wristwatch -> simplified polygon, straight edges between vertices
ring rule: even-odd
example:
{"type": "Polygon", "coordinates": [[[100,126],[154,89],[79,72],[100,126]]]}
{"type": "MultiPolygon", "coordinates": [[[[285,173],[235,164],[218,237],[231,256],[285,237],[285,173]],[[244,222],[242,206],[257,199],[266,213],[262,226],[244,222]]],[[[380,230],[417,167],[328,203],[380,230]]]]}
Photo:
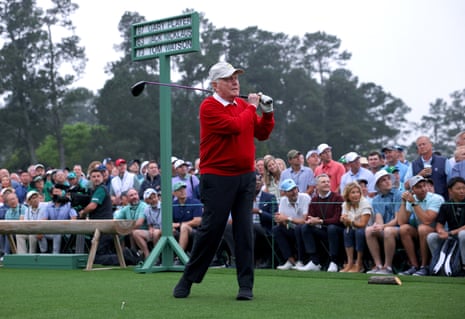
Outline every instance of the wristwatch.
{"type": "Polygon", "coordinates": [[[418,204],[414,202],[410,204],[412,205],[410,206],[414,207],[418,205],[418,204]]]}

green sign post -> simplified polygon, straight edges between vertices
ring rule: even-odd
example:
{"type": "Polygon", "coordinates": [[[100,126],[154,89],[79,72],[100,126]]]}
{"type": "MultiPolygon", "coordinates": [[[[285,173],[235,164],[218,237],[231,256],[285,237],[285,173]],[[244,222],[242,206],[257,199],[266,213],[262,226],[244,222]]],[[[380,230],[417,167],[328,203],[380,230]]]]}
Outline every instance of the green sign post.
{"type": "MultiPolygon", "coordinates": [[[[158,58],[160,62],[160,83],[170,83],[170,55],[174,55],[199,51],[199,15],[195,12],[155,21],[140,23],[132,25],[132,60],[137,61],[158,58]]],[[[171,109],[171,88],[166,86],[160,86],[160,152],[161,166],[165,172],[161,174],[162,200],[162,236],[159,241],[145,261],[144,264],[135,268],[135,272],[182,271],[185,267],[173,265],[173,251],[179,257],[183,264],[187,263],[188,257],[178,243],[172,234],[172,224],[171,165],[172,146],[171,109]],[[160,266],[154,266],[159,255],[163,258],[160,266]]]]}

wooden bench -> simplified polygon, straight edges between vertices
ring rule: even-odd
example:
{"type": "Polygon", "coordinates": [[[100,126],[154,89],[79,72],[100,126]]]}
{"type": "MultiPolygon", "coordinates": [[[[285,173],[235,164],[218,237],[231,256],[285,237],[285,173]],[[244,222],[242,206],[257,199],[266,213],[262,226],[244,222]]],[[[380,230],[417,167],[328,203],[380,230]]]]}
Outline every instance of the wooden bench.
{"type": "Polygon", "coordinates": [[[101,234],[109,234],[113,235],[114,241],[119,263],[122,268],[126,267],[122,249],[120,243],[119,236],[129,234],[134,229],[135,221],[131,220],[41,220],[37,221],[23,220],[0,220],[0,234],[7,234],[10,244],[12,253],[16,253],[16,244],[13,235],[16,234],[93,234],[92,243],[87,263],[86,270],[92,270],[92,268],[101,234]]]}

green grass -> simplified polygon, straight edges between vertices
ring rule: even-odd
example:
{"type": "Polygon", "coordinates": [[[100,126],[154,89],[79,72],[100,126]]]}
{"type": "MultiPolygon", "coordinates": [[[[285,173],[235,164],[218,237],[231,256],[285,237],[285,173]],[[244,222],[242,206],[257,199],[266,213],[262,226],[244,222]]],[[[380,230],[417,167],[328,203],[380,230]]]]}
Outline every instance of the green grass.
{"type": "Polygon", "coordinates": [[[0,268],[0,288],[1,296],[0,317],[6,318],[140,318],[345,318],[459,318],[463,318],[465,310],[465,278],[425,277],[400,277],[403,282],[402,286],[368,284],[369,275],[363,274],[297,272],[293,271],[283,272],[276,270],[256,270],[254,297],[252,302],[234,300],[238,289],[234,269],[210,269],[202,284],[193,286],[190,297],[186,299],[174,299],[171,291],[182,273],[174,272],[136,274],[132,268],[125,269],[97,270],[88,272],[80,270],[37,270],[0,268]],[[126,306],[121,308],[123,300],[126,306]]]}

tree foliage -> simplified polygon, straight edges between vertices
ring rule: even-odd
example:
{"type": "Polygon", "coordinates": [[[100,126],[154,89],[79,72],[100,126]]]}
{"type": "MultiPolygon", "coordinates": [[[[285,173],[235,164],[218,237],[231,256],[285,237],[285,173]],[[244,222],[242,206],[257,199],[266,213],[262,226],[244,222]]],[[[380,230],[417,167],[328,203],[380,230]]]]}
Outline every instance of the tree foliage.
{"type": "MultiPolygon", "coordinates": [[[[159,81],[158,60],[132,62],[131,57],[131,25],[145,21],[145,17],[135,12],[124,13],[117,27],[122,41],[114,47],[123,54],[121,58],[107,64],[105,71],[110,77],[96,95],[87,89],[71,87],[75,78],[84,69],[85,55],[73,28],[72,13],[79,8],[69,0],[54,0],[50,9],[38,8],[34,0],[10,1],[0,0],[0,34],[2,40],[0,50],[0,95],[4,100],[0,110],[0,123],[4,129],[0,136],[1,162],[11,167],[24,167],[39,160],[54,166],[83,164],[106,157],[135,159],[160,159],[160,106],[158,86],[149,86],[139,97],[132,97],[130,87],[138,81],[159,81]],[[54,33],[59,27],[69,32],[66,37],[56,38],[54,33]],[[70,72],[63,72],[63,64],[71,65],[70,72]]],[[[431,136],[437,149],[449,153],[453,147],[453,136],[464,127],[464,90],[452,92],[450,104],[439,98],[431,104],[429,114],[424,116],[419,125],[413,126],[405,117],[412,110],[398,97],[393,96],[376,83],[362,83],[346,66],[352,54],[341,49],[341,40],[336,36],[319,31],[299,37],[265,31],[253,26],[240,30],[233,28],[217,28],[201,13],[201,47],[199,52],[171,57],[172,82],[205,89],[209,88],[208,73],[210,66],[222,59],[247,71],[240,79],[241,93],[262,92],[274,98],[276,126],[269,140],[257,144],[257,157],[268,153],[283,157],[291,147],[305,152],[321,143],[331,144],[336,157],[350,151],[364,153],[378,149],[389,141],[408,143],[406,136],[413,131],[431,136]]],[[[205,94],[190,90],[172,88],[172,146],[174,155],[191,161],[198,156],[199,140],[198,108],[205,94]]]]}
{"type": "Polygon", "coordinates": [[[65,162],[62,129],[64,124],[71,115],[69,105],[64,103],[64,99],[74,81],[76,75],[82,72],[85,65],[84,54],[84,49],[78,46],[79,38],[73,34],[73,27],[69,16],[77,9],[77,5],[68,0],[52,0],[50,8],[45,10],[36,6],[36,1],[28,0],[24,1],[0,1],[0,28],[3,44],[0,50],[0,69],[2,76],[0,83],[0,93],[5,96],[5,102],[0,119],[6,127],[13,127],[17,133],[13,137],[17,148],[26,148],[25,153],[30,163],[37,161],[36,148],[46,134],[53,134],[57,141],[57,147],[61,167],[65,162]],[[56,30],[64,30],[72,33],[56,40],[54,36],[56,30]],[[73,72],[63,73],[62,68],[66,65],[70,65],[73,72]]]}

